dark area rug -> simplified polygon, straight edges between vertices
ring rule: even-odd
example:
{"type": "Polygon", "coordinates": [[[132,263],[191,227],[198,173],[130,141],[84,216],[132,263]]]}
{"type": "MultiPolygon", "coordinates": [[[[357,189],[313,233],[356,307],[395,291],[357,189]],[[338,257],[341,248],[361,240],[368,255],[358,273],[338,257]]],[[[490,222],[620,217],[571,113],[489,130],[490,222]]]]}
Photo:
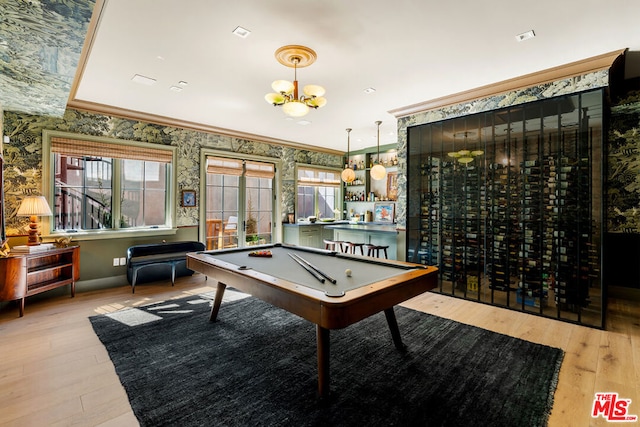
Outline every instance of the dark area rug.
{"type": "Polygon", "coordinates": [[[209,323],[210,296],[196,296],[90,318],[93,328],[106,347],[141,425],[220,426],[529,426],[546,425],[563,356],[562,350],[536,344],[401,307],[395,308],[402,337],[409,349],[402,353],[394,347],[384,314],[380,313],[345,329],[331,331],[331,397],[320,401],[316,396],[317,382],[315,325],[251,297],[223,303],[216,323],[209,323]]]}

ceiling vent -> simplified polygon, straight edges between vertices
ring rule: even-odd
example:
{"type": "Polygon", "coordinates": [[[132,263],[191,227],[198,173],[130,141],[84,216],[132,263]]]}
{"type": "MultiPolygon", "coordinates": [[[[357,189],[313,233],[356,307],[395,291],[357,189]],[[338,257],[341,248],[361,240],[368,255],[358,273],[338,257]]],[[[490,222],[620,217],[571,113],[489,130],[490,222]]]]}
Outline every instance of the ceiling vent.
{"type": "Polygon", "coordinates": [[[535,37],[535,34],[533,30],[529,30],[529,31],[516,35],[515,37],[518,42],[521,42],[532,38],[535,37]]]}

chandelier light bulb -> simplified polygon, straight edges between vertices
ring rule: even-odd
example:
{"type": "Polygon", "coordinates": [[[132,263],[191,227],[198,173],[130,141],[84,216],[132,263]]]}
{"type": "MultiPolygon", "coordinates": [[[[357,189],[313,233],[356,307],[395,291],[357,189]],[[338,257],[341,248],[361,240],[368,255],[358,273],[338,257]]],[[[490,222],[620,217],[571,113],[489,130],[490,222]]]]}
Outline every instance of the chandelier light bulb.
{"type": "Polygon", "coordinates": [[[306,103],[310,106],[314,108],[319,108],[324,106],[327,102],[326,98],[322,97],[318,97],[314,98],[308,99],[306,103]]]}
{"type": "Polygon", "coordinates": [[[301,117],[305,115],[309,112],[309,107],[304,103],[296,100],[296,101],[287,102],[283,106],[283,111],[288,115],[292,117],[301,117]]]}
{"type": "Polygon", "coordinates": [[[268,93],[265,97],[266,102],[270,104],[276,105],[280,105],[284,103],[285,102],[285,98],[282,94],[278,93],[268,93]]]}
{"type": "Polygon", "coordinates": [[[272,83],[272,89],[276,92],[281,93],[288,94],[292,93],[294,89],[294,85],[292,82],[284,80],[277,80],[272,83]]]}
{"type": "Polygon", "coordinates": [[[303,88],[303,92],[306,96],[311,97],[322,97],[325,93],[325,89],[322,87],[318,85],[307,85],[303,88]]]}

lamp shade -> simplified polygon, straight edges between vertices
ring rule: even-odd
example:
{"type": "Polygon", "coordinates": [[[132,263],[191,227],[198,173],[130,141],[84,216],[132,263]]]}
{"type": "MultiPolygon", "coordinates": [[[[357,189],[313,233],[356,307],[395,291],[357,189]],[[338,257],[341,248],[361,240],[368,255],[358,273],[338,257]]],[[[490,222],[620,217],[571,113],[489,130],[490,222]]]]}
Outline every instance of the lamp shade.
{"type": "Polygon", "coordinates": [[[325,97],[319,96],[321,97],[310,98],[307,102],[308,105],[315,108],[320,108],[326,105],[327,101],[325,97]]]}
{"type": "Polygon", "coordinates": [[[370,173],[371,177],[375,180],[379,180],[383,179],[386,175],[386,170],[383,165],[379,164],[375,164],[372,169],[371,167],[370,173]]]}
{"type": "Polygon", "coordinates": [[[355,172],[350,168],[346,168],[341,172],[341,177],[344,182],[349,183],[353,182],[355,179],[355,172]]]}
{"type": "Polygon", "coordinates": [[[17,212],[17,216],[51,216],[53,215],[45,197],[43,196],[26,196],[23,200],[17,212]]]}
{"type": "Polygon", "coordinates": [[[312,97],[310,96],[321,97],[325,94],[325,89],[322,87],[318,85],[306,85],[303,89],[303,93],[307,96],[312,97]]]}
{"type": "Polygon", "coordinates": [[[37,216],[51,216],[52,212],[44,196],[26,196],[23,200],[17,212],[17,216],[26,216],[30,217],[27,246],[36,246],[41,244],[38,236],[38,229],[37,216]]]}
{"type": "Polygon", "coordinates": [[[288,94],[292,93],[294,89],[294,85],[292,82],[285,80],[277,80],[272,83],[272,89],[277,92],[279,93],[283,93],[288,94]]]}
{"type": "Polygon", "coordinates": [[[288,115],[292,117],[301,117],[305,115],[309,112],[309,107],[305,104],[299,101],[292,101],[284,104],[283,107],[283,111],[288,115]]]}
{"type": "Polygon", "coordinates": [[[285,96],[279,93],[270,93],[266,95],[265,96],[265,100],[269,103],[275,105],[280,105],[284,103],[285,101],[285,96]]]}

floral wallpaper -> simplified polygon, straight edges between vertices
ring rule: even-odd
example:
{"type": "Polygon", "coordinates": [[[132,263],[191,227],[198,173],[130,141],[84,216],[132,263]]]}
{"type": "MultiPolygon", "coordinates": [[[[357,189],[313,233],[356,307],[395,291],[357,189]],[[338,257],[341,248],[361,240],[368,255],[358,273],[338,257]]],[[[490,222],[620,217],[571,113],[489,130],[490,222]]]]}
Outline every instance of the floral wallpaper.
{"type": "Polygon", "coordinates": [[[18,111],[28,111],[35,114],[44,114],[61,116],[64,112],[95,4],[95,0],[0,0],[0,40],[2,40],[0,51],[0,104],[5,110],[18,111]]]}
{"type": "Polygon", "coordinates": [[[640,92],[632,92],[625,98],[612,107],[607,160],[607,231],[612,232],[640,233],[640,92]]]}
{"type": "MultiPolygon", "coordinates": [[[[11,144],[4,144],[3,151],[5,163],[4,178],[6,231],[8,236],[26,234],[29,219],[15,216],[22,197],[29,192],[42,193],[42,133],[44,129],[152,143],[177,147],[177,185],[176,198],[180,196],[180,189],[200,189],[200,149],[205,148],[254,155],[281,160],[283,189],[280,195],[281,210],[283,214],[293,211],[295,198],[294,171],[295,163],[341,168],[343,156],[305,150],[219,135],[84,112],[68,109],[61,118],[6,112],[4,114],[4,134],[10,137],[11,144]]],[[[198,209],[183,208],[177,200],[177,226],[190,226],[199,225],[198,209]]]]}
{"type": "MultiPolygon", "coordinates": [[[[281,160],[283,169],[281,175],[282,190],[279,196],[283,215],[294,210],[295,192],[294,164],[299,163],[342,168],[341,156],[219,135],[66,109],[62,118],[4,112],[4,133],[10,137],[11,144],[4,144],[5,174],[5,211],[7,235],[25,235],[28,219],[15,217],[20,199],[29,191],[41,192],[42,170],[42,131],[46,129],[102,136],[176,146],[178,154],[177,183],[177,198],[181,189],[199,189],[200,149],[205,148],[263,156],[281,160]]],[[[636,94],[613,108],[609,153],[609,186],[608,197],[610,209],[608,231],[640,231],[640,113],[640,95],[636,94]]],[[[396,206],[396,217],[399,227],[406,226],[406,165],[407,127],[552,97],[607,86],[609,73],[605,70],[585,75],[403,117],[398,120],[398,200],[396,206]]],[[[198,210],[178,207],[177,226],[192,226],[198,224],[198,210]]]]}

